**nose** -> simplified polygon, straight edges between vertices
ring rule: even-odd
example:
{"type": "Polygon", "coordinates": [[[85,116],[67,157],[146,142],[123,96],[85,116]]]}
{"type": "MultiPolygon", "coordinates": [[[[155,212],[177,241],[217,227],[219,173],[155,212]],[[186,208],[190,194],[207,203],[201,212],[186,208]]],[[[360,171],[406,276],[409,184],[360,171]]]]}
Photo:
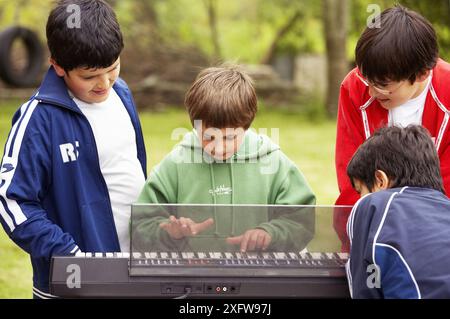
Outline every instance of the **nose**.
{"type": "Polygon", "coordinates": [[[109,88],[110,80],[109,81],[109,77],[106,73],[105,75],[100,76],[97,85],[98,88],[103,90],[109,88]]]}
{"type": "Polygon", "coordinates": [[[372,86],[369,86],[369,94],[372,98],[373,97],[377,98],[379,94],[372,86]]]}
{"type": "Polygon", "coordinates": [[[378,98],[386,98],[386,96],[378,91],[374,88],[371,86],[369,86],[369,94],[371,97],[378,98]]]}
{"type": "Polygon", "coordinates": [[[215,140],[214,153],[216,155],[220,155],[224,154],[226,146],[224,144],[223,140],[219,139],[216,142],[215,140]]]}

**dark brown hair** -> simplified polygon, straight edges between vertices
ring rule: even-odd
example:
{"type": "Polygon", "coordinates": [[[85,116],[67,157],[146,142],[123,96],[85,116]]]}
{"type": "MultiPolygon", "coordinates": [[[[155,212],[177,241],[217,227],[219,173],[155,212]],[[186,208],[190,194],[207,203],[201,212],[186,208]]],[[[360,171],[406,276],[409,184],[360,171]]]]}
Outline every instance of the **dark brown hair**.
{"type": "Polygon", "coordinates": [[[193,126],[195,120],[200,120],[204,123],[206,127],[223,128],[233,128],[242,127],[247,130],[253,121],[257,111],[257,98],[252,79],[245,72],[235,65],[223,65],[223,66],[207,68],[200,73],[188,91],[185,98],[185,105],[188,111],[193,126]]]}
{"type": "Polygon", "coordinates": [[[429,188],[444,192],[438,155],[434,144],[428,132],[424,127],[417,125],[412,125],[405,128],[394,127],[388,127],[382,128],[376,132],[360,146],[348,165],[347,172],[353,186],[355,179],[365,184],[369,190],[373,190],[375,183],[375,171],[380,170],[386,173],[391,182],[390,188],[402,187],[407,186],[429,188]]]}
{"type": "Polygon", "coordinates": [[[432,25],[421,15],[404,7],[398,5],[384,11],[380,16],[380,28],[372,27],[367,27],[359,39],[355,51],[356,59],[356,63],[360,71],[367,79],[376,84],[382,85],[390,81],[398,81],[408,80],[413,84],[417,77],[434,68],[437,62],[439,51],[436,33],[432,25]]]}
{"type": "Polygon", "coordinates": [[[61,68],[67,71],[80,67],[87,68],[105,68],[110,66],[118,59],[124,46],[122,34],[115,13],[109,4],[102,0],[60,0],[50,13],[46,27],[47,42],[51,56],[61,68]],[[79,8],[80,26],[76,27],[68,25],[72,15],[71,11],[73,7],[79,8]]]}

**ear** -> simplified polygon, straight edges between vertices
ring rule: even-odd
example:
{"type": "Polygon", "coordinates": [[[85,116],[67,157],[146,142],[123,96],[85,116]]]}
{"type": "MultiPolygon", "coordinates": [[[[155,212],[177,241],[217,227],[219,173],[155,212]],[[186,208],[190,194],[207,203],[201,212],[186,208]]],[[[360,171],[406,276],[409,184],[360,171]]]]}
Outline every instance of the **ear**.
{"type": "Polygon", "coordinates": [[[54,67],[55,71],[59,77],[64,77],[66,75],[66,71],[61,67],[58,65],[54,59],[50,58],[49,60],[51,65],[54,67]]]}
{"type": "Polygon", "coordinates": [[[418,76],[417,75],[416,82],[422,82],[426,80],[427,80],[431,73],[431,70],[428,70],[422,74],[418,76]]]}
{"type": "Polygon", "coordinates": [[[376,191],[385,190],[389,188],[390,184],[390,180],[389,178],[384,171],[380,170],[377,170],[375,173],[375,180],[374,191],[376,191]]]}

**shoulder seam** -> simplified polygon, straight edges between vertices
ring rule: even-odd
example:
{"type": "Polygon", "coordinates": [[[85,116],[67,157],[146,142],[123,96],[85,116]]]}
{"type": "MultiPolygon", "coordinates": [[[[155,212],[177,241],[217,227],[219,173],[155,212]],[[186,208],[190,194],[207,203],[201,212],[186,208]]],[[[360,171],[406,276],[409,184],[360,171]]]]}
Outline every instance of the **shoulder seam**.
{"type": "MultiPolygon", "coordinates": [[[[421,293],[416,280],[408,264],[400,252],[394,247],[390,245],[382,243],[376,243],[374,246],[386,247],[394,251],[399,257],[407,269],[410,276],[415,286],[417,292],[418,298],[418,299],[422,299],[421,297],[421,293]]],[[[379,266],[376,263],[375,258],[373,261],[374,263],[377,267],[379,270],[379,266]]]]}

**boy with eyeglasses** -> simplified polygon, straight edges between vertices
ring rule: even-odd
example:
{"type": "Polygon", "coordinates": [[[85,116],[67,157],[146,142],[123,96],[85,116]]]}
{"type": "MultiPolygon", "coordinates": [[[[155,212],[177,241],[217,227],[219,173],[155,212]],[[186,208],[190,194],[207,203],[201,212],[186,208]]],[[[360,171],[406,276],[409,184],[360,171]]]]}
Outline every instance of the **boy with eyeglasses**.
{"type": "MultiPolygon", "coordinates": [[[[338,108],[336,154],[335,160],[340,194],[335,205],[353,205],[359,197],[352,187],[346,172],[348,163],[359,146],[379,128],[386,125],[405,127],[412,124],[425,126],[431,134],[438,152],[445,188],[450,190],[450,136],[449,132],[450,104],[450,65],[439,58],[438,45],[435,31],[430,23],[423,17],[417,13],[401,6],[397,6],[386,10],[380,16],[381,28],[367,28],[360,37],[355,50],[357,68],[351,71],[342,82],[338,108]]],[[[345,230],[348,214],[336,212],[334,218],[334,226],[342,242],[342,251],[348,251],[350,245],[345,230]]]]}

